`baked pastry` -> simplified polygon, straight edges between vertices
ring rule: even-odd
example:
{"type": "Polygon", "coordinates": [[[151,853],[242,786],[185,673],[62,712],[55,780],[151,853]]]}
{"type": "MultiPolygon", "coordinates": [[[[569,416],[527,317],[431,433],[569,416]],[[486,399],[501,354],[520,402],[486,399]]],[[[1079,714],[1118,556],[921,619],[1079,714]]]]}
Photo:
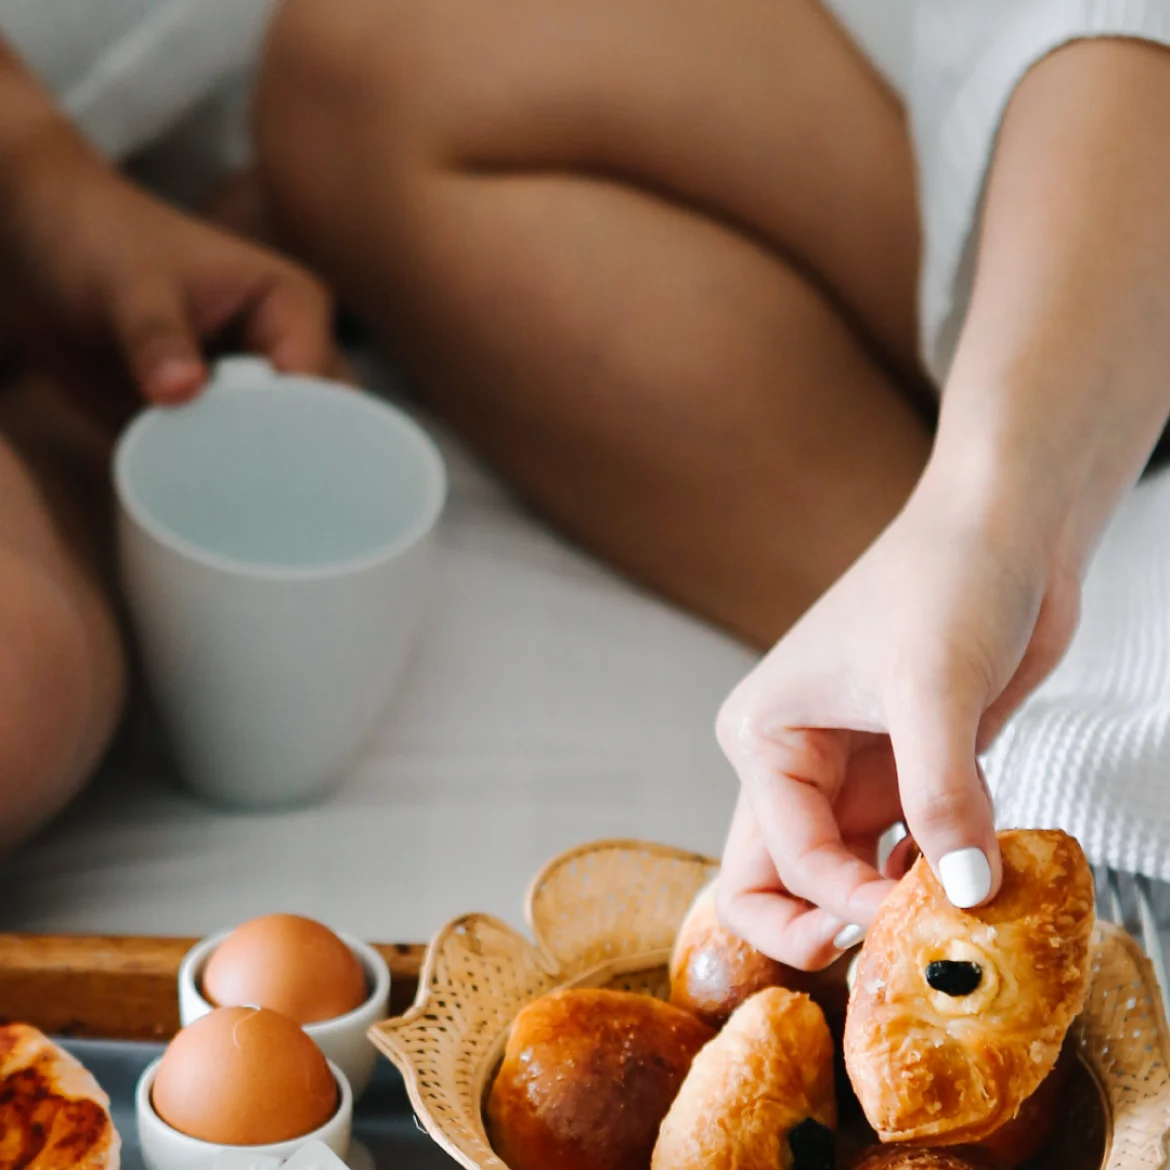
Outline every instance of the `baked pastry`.
{"type": "Polygon", "coordinates": [[[698,894],[679,929],[670,961],[670,1001],[719,1029],[741,1003],[764,988],[779,986],[807,992],[831,1020],[843,1019],[848,995],[845,976],[848,963],[841,960],[822,972],[808,973],[788,967],[760,952],[721,925],[716,914],[714,884],[710,884],[698,894]]]}
{"type": "Polygon", "coordinates": [[[715,905],[715,891],[712,883],[703,889],[692,904],[677,935],[670,962],[670,1002],[695,1015],[715,1028],[721,1027],[739,1005],[756,992],[773,986],[787,986],[793,972],[783,964],[766,956],[724,928],[718,921],[715,905]]]}
{"type": "Polygon", "coordinates": [[[29,1025],[0,1026],[0,1167],[20,1167],[24,1170],[119,1170],[121,1142],[111,1120],[108,1098],[92,1076],[78,1061],[29,1025]]]}
{"type": "Polygon", "coordinates": [[[514,1170],[647,1170],[660,1124],[677,1093],[696,1053],[715,1035],[712,1029],[687,1012],[650,997],[626,992],[582,989],[554,992],[530,1004],[516,1017],[487,1105],[488,1130],[495,1152],[514,1170]]]}
{"type": "Polygon", "coordinates": [[[1075,1058],[1067,1043],[1053,1070],[1034,1093],[1024,1102],[1016,1116],[991,1135],[972,1147],[993,1170],[1015,1170],[1027,1163],[1045,1147],[1056,1130],[1075,1058]]]}
{"type": "Polygon", "coordinates": [[[845,1033],[845,1057],[849,1075],[867,1118],[882,1142],[905,1141],[934,1146],[977,1142],[993,1134],[1016,1115],[1054,1067],[1069,1026],[1082,1007],[1089,974],[1089,941],[1095,918],[1092,873],[1076,840],[1058,831],[1010,831],[999,834],[1004,873],[1001,891],[991,903],[968,912],[952,907],[928,864],[921,858],[885,901],[862,949],[853,982],[845,1033]]]}
{"type": "Polygon", "coordinates": [[[973,1159],[956,1150],[916,1147],[902,1147],[895,1145],[875,1147],[863,1154],[859,1161],[853,1163],[850,1170],[991,1170],[989,1164],[979,1160],[977,1154],[973,1159]]]}
{"type": "Polygon", "coordinates": [[[699,1053],[662,1124],[651,1165],[653,1170],[830,1170],[834,1164],[834,1138],[837,1116],[833,1077],[833,1043],[821,1010],[805,994],[772,987],[756,994],[736,1010],[721,1033],[699,1053]]]}

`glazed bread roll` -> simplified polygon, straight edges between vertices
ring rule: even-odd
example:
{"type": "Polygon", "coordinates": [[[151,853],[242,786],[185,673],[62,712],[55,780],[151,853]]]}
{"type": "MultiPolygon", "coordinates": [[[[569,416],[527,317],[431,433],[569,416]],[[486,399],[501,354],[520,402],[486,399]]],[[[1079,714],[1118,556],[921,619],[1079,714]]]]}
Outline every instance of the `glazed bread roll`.
{"type": "Polygon", "coordinates": [[[812,974],[798,971],[768,957],[720,925],[716,912],[714,883],[709,885],[695,898],[677,935],[670,963],[670,1002],[720,1029],[739,1005],[756,993],[768,987],[786,987],[808,993],[831,1020],[843,1018],[847,999],[845,976],[848,963],[841,960],[825,971],[812,974]]]}
{"type": "Polygon", "coordinates": [[[770,987],[788,986],[792,971],[783,964],[764,955],[720,925],[715,908],[714,884],[704,888],[694,901],[678,933],[670,963],[670,1002],[702,1019],[713,1027],[720,1028],[740,1004],[757,992],[770,987]]]}
{"type": "Polygon", "coordinates": [[[691,1014],[651,997],[624,992],[582,989],[554,992],[530,1004],[514,1021],[502,1064],[491,1089],[487,1109],[489,1134],[496,1153],[514,1170],[647,1170],[660,1125],[696,1054],[715,1033],[691,1014]]]}
{"type": "Polygon", "coordinates": [[[845,1057],[850,1078],[870,1124],[883,1142],[902,1141],[931,1146],[973,1143],[989,1137],[1011,1120],[1054,1068],[1069,1026],[1082,1007],[1089,973],[1089,941],[1095,918],[1092,875],[1078,842],[1057,831],[1012,831],[999,834],[1004,870],[1002,890],[990,904],[968,912],[952,907],[928,864],[920,858],[886,900],[861,951],[854,978],[845,1031],[845,1057]]]}
{"type": "Polygon", "coordinates": [[[837,1120],[833,1075],[833,1043],[821,1010],[804,994],[772,987],[756,994],[736,1010],[721,1033],[699,1053],[663,1123],[653,1155],[652,1170],[831,1170],[833,1163],[833,1133],[837,1120]]]}

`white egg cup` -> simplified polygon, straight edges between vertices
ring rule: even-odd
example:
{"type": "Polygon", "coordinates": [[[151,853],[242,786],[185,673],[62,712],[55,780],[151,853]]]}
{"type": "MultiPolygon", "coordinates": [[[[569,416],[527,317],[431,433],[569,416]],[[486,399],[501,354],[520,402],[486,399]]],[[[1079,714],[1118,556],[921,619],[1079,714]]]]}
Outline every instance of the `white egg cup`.
{"type": "Polygon", "coordinates": [[[198,1140],[179,1132],[162,1120],[153,1106],[152,1094],[157,1071],[163,1058],[159,1057],[148,1066],[140,1077],[136,1092],[136,1113],[141,1156],[147,1170],[214,1170],[221,1155],[230,1152],[241,1152],[261,1163],[263,1158],[290,1159],[305,1145],[315,1142],[325,1146],[344,1161],[350,1152],[353,1111],[353,1094],[348,1081],[339,1067],[330,1061],[329,1066],[339,1089],[339,1105],[330,1120],[313,1132],[285,1142],[253,1146],[232,1146],[198,1140]]]}
{"type": "MultiPolygon", "coordinates": [[[[344,1072],[355,1100],[360,1098],[370,1083],[379,1055],[366,1034],[372,1026],[383,1021],[389,1015],[390,972],[384,959],[373,947],[340,932],[338,936],[346,944],[362,966],[370,993],[359,1007],[339,1017],[302,1026],[304,1031],[313,1039],[326,1057],[344,1072]]],[[[207,937],[194,946],[185,957],[179,970],[178,989],[181,1025],[185,1027],[214,1010],[214,1006],[203,995],[201,989],[203,974],[213,952],[232,932],[226,930],[207,937]]]]}

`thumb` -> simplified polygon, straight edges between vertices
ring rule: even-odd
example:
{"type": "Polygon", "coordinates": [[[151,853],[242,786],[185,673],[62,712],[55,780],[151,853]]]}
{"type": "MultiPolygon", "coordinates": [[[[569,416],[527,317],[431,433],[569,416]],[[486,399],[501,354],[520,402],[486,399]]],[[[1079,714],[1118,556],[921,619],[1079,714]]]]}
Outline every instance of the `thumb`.
{"type": "Polygon", "coordinates": [[[195,332],[179,289],[166,280],[140,280],[127,285],[112,306],[113,326],[125,363],[147,401],[164,404],[181,402],[196,393],[206,380],[206,369],[195,332]]]}
{"type": "Polygon", "coordinates": [[[951,904],[964,909],[981,905],[998,892],[1002,874],[991,796],[977,761],[976,746],[979,725],[985,704],[972,672],[953,669],[904,689],[886,712],[897,769],[900,795],[906,826],[939,879],[951,904]]]}

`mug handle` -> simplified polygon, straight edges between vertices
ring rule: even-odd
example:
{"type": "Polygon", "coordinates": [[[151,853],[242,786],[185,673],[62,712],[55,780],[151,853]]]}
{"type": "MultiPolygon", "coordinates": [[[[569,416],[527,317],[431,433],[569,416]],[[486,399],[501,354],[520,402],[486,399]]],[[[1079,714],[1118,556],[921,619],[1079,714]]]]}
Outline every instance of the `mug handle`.
{"type": "Polygon", "coordinates": [[[245,388],[251,386],[267,385],[280,376],[277,370],[266,358],[245,354],[221,358],[215,365],[211,380],[211,385],[224,388],[245,388]]]}

